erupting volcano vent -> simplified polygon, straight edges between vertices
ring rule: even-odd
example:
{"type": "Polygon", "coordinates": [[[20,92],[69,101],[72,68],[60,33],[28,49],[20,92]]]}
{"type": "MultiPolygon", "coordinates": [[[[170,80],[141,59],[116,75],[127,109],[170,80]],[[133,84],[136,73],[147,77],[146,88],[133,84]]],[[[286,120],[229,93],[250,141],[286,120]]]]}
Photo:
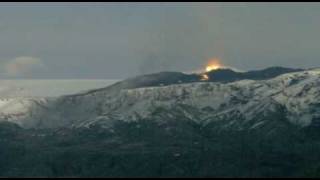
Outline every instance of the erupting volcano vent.
{"type": "Polygon", "coordinates": [[[205,73],[212,71],[212,70],[216,70],[222,68],[223,66],[219,58],[213,58],[209,59],[209,60],[205,67],[205,72],[201,74],[201,79],[199,80],[204,81],[206,81],[210,79],[208,75],[205,73]]]}
{"type": "Polygon", "coordinates": [[[207,72],[218,69],[222,67],[223,67],[223,66],[220,61],[221,60],[217,58],[214,58],[210,59],[206,66],[205,71],[206,69],[206,73],[207,72]]]}

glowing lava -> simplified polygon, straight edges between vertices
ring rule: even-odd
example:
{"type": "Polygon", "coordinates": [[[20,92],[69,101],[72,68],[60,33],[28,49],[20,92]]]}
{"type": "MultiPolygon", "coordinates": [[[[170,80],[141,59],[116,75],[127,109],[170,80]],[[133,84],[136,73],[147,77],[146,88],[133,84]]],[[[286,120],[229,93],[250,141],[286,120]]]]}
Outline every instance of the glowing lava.
{"type": "Polygon", "coordinates": [[[201,80],[204,81],[209,80],[209,79],[208,75],[204,74],[201,75],[201,80]]]}
{"type": "Polygon", "coordinates": [[[207,64],[205,69],[206,71],[207,72],[218,69],[222,67],[222,65],[219,59],[217,58],[213,58],[209,60],[208,64],[207,64]]]}

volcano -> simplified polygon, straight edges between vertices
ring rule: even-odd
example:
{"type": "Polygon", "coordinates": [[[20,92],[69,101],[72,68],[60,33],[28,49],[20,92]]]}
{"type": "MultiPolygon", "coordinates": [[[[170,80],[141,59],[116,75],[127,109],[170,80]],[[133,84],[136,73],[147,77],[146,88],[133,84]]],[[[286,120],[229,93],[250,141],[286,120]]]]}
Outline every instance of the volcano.
{"type": "Polygon", "coordinates": [[[46,98],[11,98],[0,99],[0,176],[65,177],[319,177],[320,123],[320,69],[294,69],[279,67],[272,67],[267,69],[244,72],[236,72],[229,69],[217,69],[204,73],[209,77],[204,81],[199,74],[187,74],[179,72],[163,72],[130,78],[100,89],[89,90],[83,93],[46,98]]]}
{"type": "Polygon", "coordinates": [[[265,69],[243,72],[237,72],[233,70],[229,69],[218,69],[212,70],[208,72],[200,73],[187,74],[179,72],[162,72],[134,77],[115,84],[112,86],[118,86],[124,88],[134,88],[156,86],[164,86],[168,85],[188,83],[203,82],[203,74],[207,75],[208,79],[207,78],[206,82],[219,82],[224,83],[237,81],[242,80],[265,80],[273,78],[286,73],[297,72],[305,70],[303,69],[299,69],[280,67],[270,67],[265,69]]]}

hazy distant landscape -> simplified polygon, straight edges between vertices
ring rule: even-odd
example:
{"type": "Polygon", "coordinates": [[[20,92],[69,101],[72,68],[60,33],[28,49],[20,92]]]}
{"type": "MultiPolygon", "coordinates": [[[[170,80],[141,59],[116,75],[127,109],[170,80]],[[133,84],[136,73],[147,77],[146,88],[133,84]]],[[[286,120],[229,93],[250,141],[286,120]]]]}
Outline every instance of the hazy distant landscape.
{"type": "Polygon", "coordinates": [[[65,95],[69,95],[86,91],[92,89],[96,89],[104,87],[112,84],[118,81],[116,80],[99,80],[92,79],[94,80],[76,79],[45,79],[41,80],[0,80],[0,98],[15,97],[55,97],[65,95]]]}

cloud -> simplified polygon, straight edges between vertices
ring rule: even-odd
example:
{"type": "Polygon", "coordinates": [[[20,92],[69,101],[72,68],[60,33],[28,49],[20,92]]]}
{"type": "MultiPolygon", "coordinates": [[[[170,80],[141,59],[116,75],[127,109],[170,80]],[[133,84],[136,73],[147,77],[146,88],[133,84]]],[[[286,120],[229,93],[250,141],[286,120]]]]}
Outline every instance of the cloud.
{"type": "Polygon", "coordinates": [[[13,77],[20,76],[25,75],[25,74],[30,72],[36,69],[44,67],[44,65],[40,58],[25,56],[21,56],[13,59],[6,63],[4,67],[5,68],[4,70],[7,76],[15,76],[13,77]]]}

